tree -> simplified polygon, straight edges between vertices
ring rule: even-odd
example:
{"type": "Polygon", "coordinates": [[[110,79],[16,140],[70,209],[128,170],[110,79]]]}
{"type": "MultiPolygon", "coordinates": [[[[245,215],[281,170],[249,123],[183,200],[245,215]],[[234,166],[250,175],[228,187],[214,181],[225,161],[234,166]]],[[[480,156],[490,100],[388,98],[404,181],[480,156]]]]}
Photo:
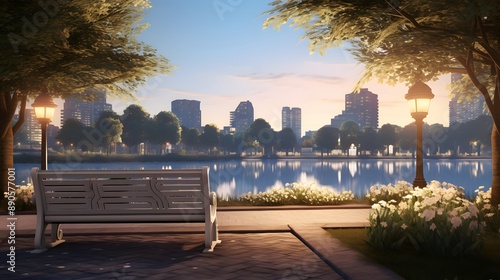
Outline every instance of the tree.
{"type": "Polygon", "coordinates": [[[218,146],[220,142],[219,135],[219,131],[218,127],[214,124],[206,124],[204,128],[202,133],[200,136],[200,140],[201,144],[208,148],[210,154],[212,149],[218,146]]]}
{"type": "Polygon", "coordinates": [[[379,129],[378,133],[378,137],[379,143],[383,146],[384,146],[386,153],[386,155],[389,155],[389,146],[391,145],[396,146],[397,142],[396,125],[389,124],[385,124],[379,129]]]}
{"type": "Polygon", "coordinates": [[[481,152],[481,147],[485,145],[490,147],[491,143],[491,137],[488,137],[492,127],[492,122],[490,117],[483,115],[474,120],[469,121],[465,126],[468,126],[469,136],[470,137],[469,141],[476,149],[477,155],[480,156],[481,152]]]}
{"type": "Polygon", "coordinates": [[[332,150],[338,146],[338,140],[340,135],[340,131],[337,128],[329,126],[324,126],[318,130],[314,135],[314,142],[321,152],[321,157],[323,157],[323,153],[325,149],[326,150],[328,155],[329,154],[331,150],[332,150]]]}
{"type": "Polygon", "coordinates": [[[176,115],[171,112],[162,111],[155,115],[150,124],[148,131],[147,130],[148,139],[152,144],[160,145],[162,151],[165,144],[169,143],[173,145],[177,144],[181,138],[181,128],[179,120],[176,115]]]}
{"type": "Polygon", "coordinates": [[[121,119],[123,125],[122,142],[130,148],[136,146],[145,141],[146,137],[146,129],[149,119],[149,114],[142,107],[138,105],[132,104],[125,109],[121,119]]]}
{"type": "Polygon", "coordinates": [[[193,149],[198,147],[200,143],[200,139],[199,138],[200,134],[198,130],[194,128],[189,128],[182,126],[181,137],[181,142],[187,147],[191,147],[189,148],[193,149]]]}
{"type": "Polygon", "coordinates": [[[261,118],[258,118],[253,122],[247,130],[245,134],[245,139],[247,143],[250,143],[256,141],[264,148],[264,155],[270,155],[273,146],[276,142],[276,134],[268,122],[261,118]]]}
{"type": "MultiPolygon", "coordinates": [[[[428,150],[430,154],[436,154],[441,151],[442,146],[445,142],[448,136],[448,128],[444,127],[444,125],[438,123],[430,125],[426,130],[424,125],[423,136],[424,136],[423,143],[424,150],[428,150]]],[[[491,126],[489,131],[489,135],[491,132],[491,126]]]]}
{"type": "Polygon", "coordinates": [[[116,145],[117,142],[121,142],[121,138],[123,127],[123,125],[119,119],[118,119],[110,117],[103,119],[99,122],[102,134],[103,141],[102,141],[106,150],[107,155],[109,155],[111,145],[114,144],[116,145]]]}
{"type": "Polygon", "coordinates": [[[364,127],[362,131],[360,140],[361,150],[366,151],[370,151],[371,155],[374,155],[376,150],[379,148],[379,144],[377,135],[377,131],[371,127],[364,127]]]}
{"type": "Polygon", "coordinates": [[[443,74],[452,73],[464,74],[460,88],[464,89],[474,87],[478,90],[459,90],[461,95],[473,98],[483,98],[494,122],[491,135],[492,143],[492,202],[494,206],[500,203],[500,38],[498,31],[500,27],[500,2],[483,0],[457,1],[412,1],[408,0],[396,1],[339,1],[317,0],[272,1],[272,8],[267,12],[270,16],[264,24],[264,28],[270,25],[278,27],[289,22],[296,28],[302,27],[306,32],[305,37],[309,38],[311,51],[324,51],[345,42],[350,43],[350,50],[357,60],[365,65],[365,71],[358,83],[357,88],[369,80],[376,78],[382,83],[393,84],[402,82],[410,85],[419,80],[424,82],[435,79],[443,74]]]}
{"type": "Polygon", "coordinates": [[[340,142],[342,150],[347,151],[348,151],[353,144],[357,147],[360,142],[360,135],[359,126],[356,122],[352,121],[346,121],[341,125],[340,130],[340,142]]]}
{"type": "MultiPolygon", "coordinates": [[[[108,93],[118,96],[130,96],[141,85],[145,84],[148,77],[169,73],[171,69],[166,58],[157,55],[156,50],[137,40],[138,35],[148,26],[140,22],[145,9],[149,7],[149,0],[100,1],[96,2],[83,0],[65,1],[28,1],[4,0],[0,6],[0,174],[7,174],[7,170],[13,167],[13,137],[24,121],[27,101],[42,92],[47,93],[54,97],[64,98],[72,94],[78,94],[90,88],[96,88],[96,92],[106,88],[108,93]],[[11,123],[15,112],[19,112],[19,119],[13,126],[11,123]]],[[[1,176],[0,193],[4,192],[7,185],[7,176],[1,176]]],[[[93,99],[97,95],[92,95],[88,98],[93,99]]]]}
{"type": "Polygon", "coordinates": [[[99,116],[94,125],[94,127],[98,128],[99,127],[102,120],[106,119],[111,118],[115,119],[120,120],[120,117],[116,112],[112,111],[102,111],[99,115],[99,116]]]}
{"type": "Polygon", "coordinates": [[[234,135],[230,134],[224,134],[220,135],[220,144],[221,148],[224,152],[224,154],[227,154],[231,152],[235,152],[236,150],[235,143],[235,139],[234,135]]]}
{"type": "Polygon", "coordinates": [[[412,155],[413,158],[415,154],[416,142],[416,126],[414,122],[410,124],[409,124],[402,128],[402,129],[399,134],[399,146],[401,149],[411,151],[412,155]]]}
{"type": "Polygon", "coordinates": [[[288,156],[289,151],[297,146],[297,138],[294,131],[290,128],[289,127],[282,129],[278,134],[278,144],[280,149],[284,149],[286,153],[286,156],[288,156]]]}
{"type": "Polygon", "coordinates": [[[86,150],[90,148],[88,145],[84,145],[83,143],[86,139],[84,132],[86,129],[85,125],[78,120],[73,118],[70,118],[65,121],[58,134],[55,138],[62,143],[65,148],[69,147],[73,147],[77,149],[77,150],[83,148],[82,150],[86,150]]]}

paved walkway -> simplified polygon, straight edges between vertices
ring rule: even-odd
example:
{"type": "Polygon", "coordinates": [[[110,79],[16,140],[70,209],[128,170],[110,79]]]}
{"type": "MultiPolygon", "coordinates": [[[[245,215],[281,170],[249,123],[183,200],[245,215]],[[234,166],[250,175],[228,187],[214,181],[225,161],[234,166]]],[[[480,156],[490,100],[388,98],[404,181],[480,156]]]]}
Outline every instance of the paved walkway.
{"type": "MultiPolygon", "coordinates": [[[[369,209],[337,209],[300,210],[292,207],[284,207],[279,210],[233,211],[229,208],[222,208],[218,213],[220,237],[222,243],[217,245],[213,253],[203,253],[203,226],[182,224],[85,224],[63,225],[66,242],[41,254],[32,254],[34,229],[36,215],[19,215],[16,224],[16,272],[8,271],[9,265],[5,260],[10,249],[5,241],[0,244],[0,279],[363,279],[368,276],[372,279],[394,279],[398,277],[378,266],[362,261],[359,256],[346,254],[346,248],[324,233],[323,227],[366,225],[369,209]]],[[[7,236],[3,226],[0,236],[7,236]]],[[[1,216],[2,224],[8,217],[1,216]]]]}

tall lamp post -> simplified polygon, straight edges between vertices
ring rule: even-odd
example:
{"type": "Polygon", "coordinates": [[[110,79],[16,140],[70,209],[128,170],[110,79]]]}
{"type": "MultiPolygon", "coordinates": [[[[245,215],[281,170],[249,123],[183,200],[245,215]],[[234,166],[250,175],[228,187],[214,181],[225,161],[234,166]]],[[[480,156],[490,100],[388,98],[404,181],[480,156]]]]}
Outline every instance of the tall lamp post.
{"type": "Polygon", "coordinates": [[[413,184],[414,187],[419,187],[424,188],[427,184],[424,177],[423,166],[423,119],[427,116],[431,100],[434,96],[430,87],[419,80],[409,88],[408,92],[405,96],[405,98],[408,102],[410,108],[411,116],[415,119],[416,127],[416,135],[417,139],[416,148],[416,172],[413,184]]]}
{"type": "Polygon", "coordinates": [[[41,125],[41,170],[47,170],[48,161],[47,156],[47,126],[51,121],[53,117],[57,106],[53,101],[52,97],[45,93],[41,93],[38,97],[36,97],[32,106],[34,108],[36,117],[41,125]]]}

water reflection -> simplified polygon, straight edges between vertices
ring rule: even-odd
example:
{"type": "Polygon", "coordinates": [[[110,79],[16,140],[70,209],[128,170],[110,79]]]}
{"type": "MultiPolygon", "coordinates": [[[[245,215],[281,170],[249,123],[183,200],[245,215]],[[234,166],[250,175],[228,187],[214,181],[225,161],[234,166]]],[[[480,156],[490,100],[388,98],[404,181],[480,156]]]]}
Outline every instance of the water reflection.
{"type": "MultiPolygon", "coordinates": [[[[248,192],[255,193],[268,190],[275,187],[281,187],[288,183],[298,182],[307,184],[311,183],[330,188],[336,191],[351,190],[358,196],[364,196],[371,185],[394,183],[400,180],[412,182],[414,178],[414,161],[410,160],[376,159],[328,160],[302,159],[300,160],[238,160],[205,162],[137,163],[83,163],[76,166],[81,169],[118,169],[122,170],[135,169],[165,169],[210,167],[210,178],[211,188],[223,197],[234,197],[248,192]]],[[[425,160],[424,169],[426,179],[452,183],[465,188],[468,195],[473,195],[475,189],[481,185],[488,189],[491,183],[491,160],[429,160],[425,160]]],[[[18,184],[27,180],[32,164],[16,164],[18,184]]],[[[62,164],[50,164],[49,169],[70,169],[62,164]]]]}

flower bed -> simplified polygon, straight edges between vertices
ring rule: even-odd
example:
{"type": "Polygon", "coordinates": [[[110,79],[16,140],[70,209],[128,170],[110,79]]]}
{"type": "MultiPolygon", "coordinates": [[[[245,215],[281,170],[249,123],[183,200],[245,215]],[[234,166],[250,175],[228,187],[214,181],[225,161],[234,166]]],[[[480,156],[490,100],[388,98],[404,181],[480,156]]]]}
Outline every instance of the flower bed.
{"type": "Polygon", "coordinates": [[[483,235],[487,232],[499,234],[499,209],[490,205],[491,191],[485,192],[480,188],[476,191],[477,195],[474,200],[466,200],[463,189],[450,184],[433,181],[424,188],[415,188],[409,192],[407,182],[400,182],[395,186],[381,186],[373,187],[367,197],[372,200],[390,196],[391,200],[381,200],[371,206],[373,210],[370,216],[370,227],[368,231],[368,241],[374,247],[381,250],[393,250],[401,248],[405,244],[410,243],[417,252],[446,256],[461,256],[475,253],[481,244],[483,235]]]}
{"type": "MultiPolygon", "coordinates": [[[[16,186],[15,193],[16,191],[15,200],[15,210],[18,211],[27,211],[36,210],[36,208],[35,204],[33,204],[32,198],[34,191],[33,185],[30,182],[26,185],[16,186]]],[[[8,194],[6,191],[4,194],[4,198],[5,205],[2,205],[0,209],[5,210],[7,209],[7,202],[8,194]]]]}
{"type": "Polygon", "coordinates": [[[354,199],[354,194],[350,191],[345,191],[338,193],[326,187],[320,188],[313,184],[287,183],[285,187],[275,188],[265,192],[260,192],[256,194],[248,193],[240,197],[239,200],[243,202],[251,203],[251,205],[267,205],[271,206],[278,205],[336,205],[349,202],[354,199]]]}

